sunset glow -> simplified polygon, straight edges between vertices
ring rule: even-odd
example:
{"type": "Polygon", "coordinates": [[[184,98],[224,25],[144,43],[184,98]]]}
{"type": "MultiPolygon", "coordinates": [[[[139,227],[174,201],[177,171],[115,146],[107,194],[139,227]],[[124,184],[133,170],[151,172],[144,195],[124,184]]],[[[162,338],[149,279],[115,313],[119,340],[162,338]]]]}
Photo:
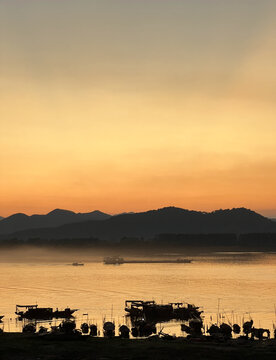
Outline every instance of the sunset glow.
{"type": "Polygon", "coordinates": [[[1,36],[0,41],[0,99],[0,173],[0,216],[7,216],[15,212],[34,213],[45,213],[57,207],[83,212],[98,209],[110,213],[145,210],[171,205],[198,210],[209,210],[244,206],[268,215],[276,215],[276,119],[276,71],[275,67],[276,47],[276,1],[224,0],[167,1],[143,0],[90,0],[68,1],[1,0],[0,5],[1,36]]]}

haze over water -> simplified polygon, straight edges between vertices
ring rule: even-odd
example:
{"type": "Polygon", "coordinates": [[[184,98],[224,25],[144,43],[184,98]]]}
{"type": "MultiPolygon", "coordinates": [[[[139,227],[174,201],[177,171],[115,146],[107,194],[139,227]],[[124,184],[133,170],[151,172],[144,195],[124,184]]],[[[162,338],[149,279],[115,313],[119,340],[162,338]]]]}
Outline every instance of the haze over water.
{"type": "MultiPolygon", "coordinates": [[[[221,322],[238,322],[245,321],[252,317],[255,326],[273,329],[273,323],[276,324],[275,304],[276,300],[276,254],[221,254],[193,257],[194,261],[190,264],[124,264],[120,266],[105,265],[100,262],[87,261],[83,267],[75,267],[66,262],[16,262],[0,262],[0,288],[1,294],[0,315],[5,315],[4,327],[6,331],[21,331],[21,322],[15,322],[15,304],[37,304],[43,307],[63,308],[67,306],[79,309],[77,313],[77,322],[79,326],[82,321],[87,321],[87,313],[90,322],[97,323],[101,331],[104,316],[107,320],[114,318],[116,325],[124,323],[124,302],[128,299],[154,300],[164,303],[168,302],[185,301],[203,307],[205,319],[205,324],[210,324],[210,316],[213,322],[217,322],[218,302],[221,316],[221,322]]],[[[180,334],[180,323],[161,324],[165,332],[180,334]]]]}

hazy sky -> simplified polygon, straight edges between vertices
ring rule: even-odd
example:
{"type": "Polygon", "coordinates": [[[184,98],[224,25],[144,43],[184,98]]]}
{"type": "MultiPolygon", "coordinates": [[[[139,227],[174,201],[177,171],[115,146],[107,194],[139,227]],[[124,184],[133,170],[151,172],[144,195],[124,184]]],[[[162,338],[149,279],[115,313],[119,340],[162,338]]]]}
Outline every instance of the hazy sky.
{"type": "Polygon", "coordinates": [[[272,215],[276,214],[276,146],[276,0],[0,0],[0,215],[5,216],[15,212],[44,213],[57,207],[80,211],[99,209],[107,212],[136,211],[172,205],[193,209],[206,210],[244,206],[272,215]]]}

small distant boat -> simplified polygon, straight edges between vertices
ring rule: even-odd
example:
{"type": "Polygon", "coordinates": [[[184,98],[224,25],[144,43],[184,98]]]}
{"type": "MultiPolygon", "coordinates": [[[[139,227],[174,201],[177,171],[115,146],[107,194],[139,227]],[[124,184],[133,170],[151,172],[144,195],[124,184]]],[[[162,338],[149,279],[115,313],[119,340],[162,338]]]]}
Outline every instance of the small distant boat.
{"type": "Polygon", "coordinates": [[[72,263],[72,266],[84,266],[84,263],[81,263],[76,262],[72,263]]]}
{"type": "Polygon", "coordinates": [[[176,263],[190,263],[193,261],[189,259],[178,258],[177,260],[176,258],[176,263]]]}
{"type": "Polygon", "coordinates": [[[119,265],[124,263],[125,262],[123,258],[115,256],[111,256],[113,257],[105,257],[103,261],[104,261],[104,264],[109,265],[119,265]]]}
{"type": "Polygon", "coordinates": [[[167,263],[172,264],[170,263],[183,264],[187,264],[192,262],[192,260],[190,259],[178,258],[174,260],[175,259],[158,259],[160,260],[155,259],[127,260],[123,258],[115,256],[111,256],[113,257],[105,257],[103,260],[104,264],[118,265],[123,264],[142,264],[146,263],[151,264],[158,264],[167,263]]]}

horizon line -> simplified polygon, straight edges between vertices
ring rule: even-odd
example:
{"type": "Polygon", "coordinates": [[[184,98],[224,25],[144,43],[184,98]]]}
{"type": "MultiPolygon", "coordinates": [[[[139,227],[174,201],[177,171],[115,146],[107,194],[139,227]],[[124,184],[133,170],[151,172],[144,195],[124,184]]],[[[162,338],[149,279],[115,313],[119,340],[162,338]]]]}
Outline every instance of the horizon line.
{"type": "Polygon", "coordinates": [[[184,210],[191,211],[207,213],[211,213],[220,210],[246,209],[257,213],[268,218],[276,217],[276,209],[253,209],[245,206],[231,207],[220,208],[216,208],[212,210],[198,210],[172,205],[166,205],[168,206],[163,206],[155,208],[144,210],[133,211],[133,210],[128,211],[114,212],[107,212],[103,210],[99,210],[99,209],[83,211],[84,212],[58,207],[53,209],[47,212],[39,213],[38,212],[30,213],[29,211],[25,212],[14,212],[9,215],[5,216],[0,216],[4,219],[14,215],[20,214],[28,216],[39,215],[43,216],[47,215],[56,210],[65,211],[71,212],[75,214],[86,214],[96,212],[100,212],[104,214],[112,216],[116,216],[124,214],[134,214],[160,210],[166,208],[176,208],[184,210]],[[271,214],[269,215],[269,211],[271,214]]]}

